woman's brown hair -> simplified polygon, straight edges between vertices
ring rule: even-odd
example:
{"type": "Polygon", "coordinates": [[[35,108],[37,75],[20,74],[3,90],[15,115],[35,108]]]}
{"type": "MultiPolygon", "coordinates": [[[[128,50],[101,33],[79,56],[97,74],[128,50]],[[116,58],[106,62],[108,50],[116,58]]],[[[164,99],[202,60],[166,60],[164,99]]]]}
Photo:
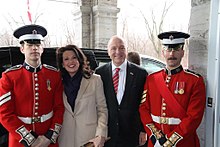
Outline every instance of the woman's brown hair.
{"type": "Polygon", "coordinates": [[[86,57],[82,51],[83,50],[79,49],[76,45],[65,45],[67,46],[58,48],[56,53],[57,63],[58,68],[61,72],[61,74],[67,73],[67,72],[65,68],[63,68],[63,53],[66,51],[73,51],[75,54],[78,60],[80,65],[78,70],[82,72],[83,76],[88,79],[89,78],[91,77],[92,71],[90,68],[91,67],[87,64],[89,64],[86,57]]]}

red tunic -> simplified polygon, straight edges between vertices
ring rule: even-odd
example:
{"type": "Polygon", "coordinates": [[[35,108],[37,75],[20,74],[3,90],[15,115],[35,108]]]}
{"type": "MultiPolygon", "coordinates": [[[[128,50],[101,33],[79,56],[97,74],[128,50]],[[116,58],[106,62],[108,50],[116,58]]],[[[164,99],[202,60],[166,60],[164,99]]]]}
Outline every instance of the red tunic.
{"type": "MultiPolygon", "coordinates": [[[[141,117],[142,122],[149,137],[152,135],[151,129],[149,129],[146,125],[150,124],[154,124],[157,129],[162,131],[168,138],[175,133],[179,134],[182,139],[176,142],[176,147],[199,147],[199,140],[196,133],[196,130],[200,124],[203,117],[204,110],[205,106],[205,95],[206,97],[204,81],[202,77],[191,72],[182,69],[182,65],[176,69],[172,71],[169,76],[167,70],[162,70],[158,72],[152,74],[148,76],[145,85],[145,90],[146,94],[143,98],[143,101],[140,106],[139,110],[141,117]],[[162,73],[164,81],[169,89],[176,100],[182,107],[186,112],[185,116],[181,119],[181,114],[178,118],[170,108],[174,107],[172,103],[168,104],[166,100],[161,95],[158,89],[158,81],[155,81],[155,77],[162,73]],[[160,123],[153,121],[152,115],[161,117],[174,118],[180,119],[182,121],[178,124],[173,124],[171,125],[160,123]]],[[[148,147],[152,147],[153,145],[151,139],[148,142],[148,147]]]]}
{"type": "Polygon", "coordinates": [[[33,68],[27,65],[20,65],[13,67],[2,74],[2,78],[0,82],[0,116],[1,122],[5,128],[9,131],[9,147],[21,147],[25,146],[20,143],[22,141],[26,144],[30,143],[29,146],[33,143],[33,139],[31,137],[30,131],[36,132],[36,135],[45,135],[50,138],[53,143],[49,146],[59,147],[55,142],[59,133],[63,119],[64,108],[63,103],[62,96],[63,88],[61,78],[59,72],[52,67],[47,65],[42,65],[37,68],[33,68]],[[36,118],[49,113],[52,112],[54,115],[47,120],[42,122],[37,122],[30,124],[25,123],[17,117],[27,117],[29,118],[34,117],[36,118]],[[25,135],[28,133],[29,136],[25,135]]]}

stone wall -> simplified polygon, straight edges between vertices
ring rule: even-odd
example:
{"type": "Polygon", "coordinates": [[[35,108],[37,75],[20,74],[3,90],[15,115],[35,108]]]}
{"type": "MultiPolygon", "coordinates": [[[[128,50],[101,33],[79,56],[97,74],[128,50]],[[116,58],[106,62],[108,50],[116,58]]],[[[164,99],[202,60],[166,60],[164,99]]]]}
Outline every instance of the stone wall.
{"type": "MultiPolygon", "coordinates": [[[[205,79],[207,75],[207,71],[208,51],[208,38],[209,26],[210,6],[210,0],[192,0],[191,2],[192,6],[191,11],[190,26],[189,31],[190,29],[190,34],[191,36],[189,42],[189,53],[188,62],[189,68],[194,70],[199,73],[200,73],[205,79]]],[[[205,125],[206,123],[205,118],[205,114],[202,122],[198,130],[197,131],[199,135],[201,147],[205,147],[205,125]]]]}
{"type": "Polygon", "coordinates": [[[207,69],[207,56],[208,50],[207,52],[208,42],[209,23],[210,7],[210,1],[204,1],[204,3],[201,3],[201,0],[191,0],[196,2],[192,2],[191,16],[190,19],[190,29],[189,27],[191,38],[190,36],[189,45],[189,67],[195,70],[200,73],[205,77],[206,77],[207,69]]]}

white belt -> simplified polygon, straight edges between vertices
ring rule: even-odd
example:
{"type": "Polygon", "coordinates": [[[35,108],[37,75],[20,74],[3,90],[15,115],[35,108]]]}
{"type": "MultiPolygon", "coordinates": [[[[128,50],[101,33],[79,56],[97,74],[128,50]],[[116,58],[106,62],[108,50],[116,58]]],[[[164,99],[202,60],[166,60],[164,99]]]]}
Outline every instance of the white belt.
{"type": "Polygon", "coordinates": [[[41,116],[35,117],[20,117],[18,116],[19,119],[26,124],[32,124],[38,122],[44,122],[50,119],[50,117],[51,119],[53,115],[53,111],[52,111],[47,114],[41,116]]]}
{"type": "Polygon", "coordinates": [[[151,114],[153,121],[160,124],[176,125],[177,125],[182,121],[178,118],[171,118],[165,117],[155,116],[152,114],[151,114]]]}

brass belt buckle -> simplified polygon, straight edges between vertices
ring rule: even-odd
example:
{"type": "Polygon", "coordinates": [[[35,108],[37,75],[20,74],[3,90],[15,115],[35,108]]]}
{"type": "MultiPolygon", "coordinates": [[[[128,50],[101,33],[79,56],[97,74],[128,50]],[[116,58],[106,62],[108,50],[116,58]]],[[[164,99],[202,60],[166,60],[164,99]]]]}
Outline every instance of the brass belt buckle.
{"type": "Polygon", "coordinates": [[[168,118],[164,117],[160,117],[160,123],[163,124],[168,124],[168,118]]]}
{"type": "Polygon", "coordinates": [[[32,123],[41,122],[41,121],[40,117],[32,117],[32,123]]]}

